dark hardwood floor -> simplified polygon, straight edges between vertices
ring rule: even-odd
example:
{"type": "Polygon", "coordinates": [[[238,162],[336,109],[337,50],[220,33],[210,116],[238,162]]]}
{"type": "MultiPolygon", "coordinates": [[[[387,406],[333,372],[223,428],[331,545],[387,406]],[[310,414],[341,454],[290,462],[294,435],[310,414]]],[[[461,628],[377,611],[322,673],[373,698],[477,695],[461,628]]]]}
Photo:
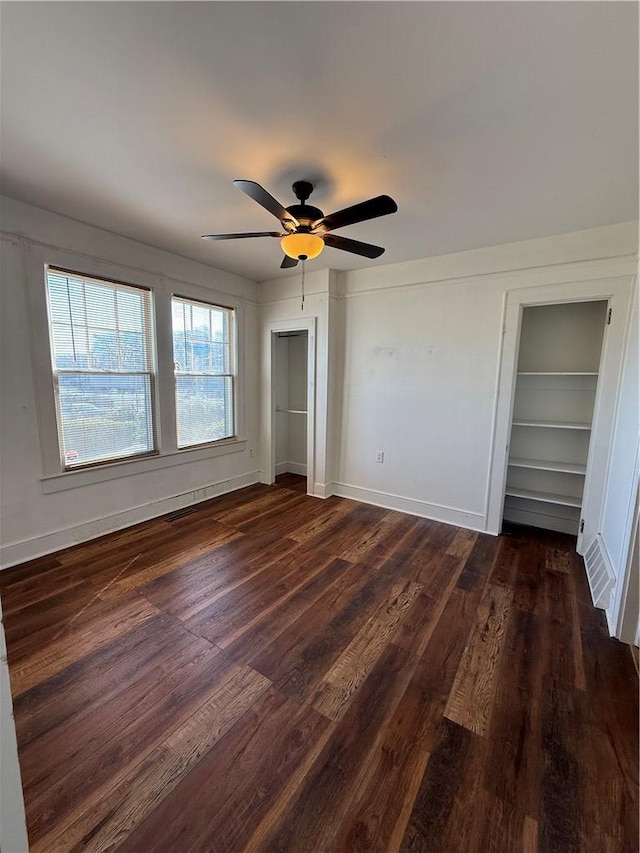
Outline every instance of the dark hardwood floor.
{"type": "Polygon", "coordinates": [[[605,852],[638,850],[638,682],[629,649],[608,637],[602,613],[592,608],[582,565],[570,537],[521,529],[497,538],[338,498],[321,501],[306,496],[301,478],[286,474],[275,487],[258,485],[0,573],[17,734],[32,851],[234,852],[239,851],[388,851],[605,852]]]}

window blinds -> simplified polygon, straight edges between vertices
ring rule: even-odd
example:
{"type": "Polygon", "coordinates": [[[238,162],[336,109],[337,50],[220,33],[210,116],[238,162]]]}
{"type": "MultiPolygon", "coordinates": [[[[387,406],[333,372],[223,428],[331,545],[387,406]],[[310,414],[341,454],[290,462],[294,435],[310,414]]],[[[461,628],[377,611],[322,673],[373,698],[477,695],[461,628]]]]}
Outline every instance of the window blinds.
{"type": "Polygon", "coordinates": [[[235,315],[233,310],[174,296],[172,303],[173,342],[176,390],[177,439],[179,447],[188,447],[234,436],[235,335],[235,315]]]}
{"type": "Polygon", "coordinates": [[[48,308],[60,447],[63,467],[67,469],[154,452],[155,444],[153,418],[154,374],[151,319],[151,293],[142,288],[87,277],[50,267],[47,271],[48,308]]]}

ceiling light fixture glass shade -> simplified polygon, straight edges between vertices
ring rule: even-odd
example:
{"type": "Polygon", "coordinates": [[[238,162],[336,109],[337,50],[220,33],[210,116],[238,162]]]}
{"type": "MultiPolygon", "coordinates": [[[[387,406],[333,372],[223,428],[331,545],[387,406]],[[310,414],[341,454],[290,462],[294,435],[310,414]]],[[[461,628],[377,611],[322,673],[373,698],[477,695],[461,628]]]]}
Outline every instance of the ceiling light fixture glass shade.
{"type": "Polygon", "coordinates": [[[281,241],[281,247],[284,253],[289,257],[298,260],[316,258],[323,251],[325,244],[321,237],[312,234],[300,233],[295,233],[285,236],[281,241]]]}

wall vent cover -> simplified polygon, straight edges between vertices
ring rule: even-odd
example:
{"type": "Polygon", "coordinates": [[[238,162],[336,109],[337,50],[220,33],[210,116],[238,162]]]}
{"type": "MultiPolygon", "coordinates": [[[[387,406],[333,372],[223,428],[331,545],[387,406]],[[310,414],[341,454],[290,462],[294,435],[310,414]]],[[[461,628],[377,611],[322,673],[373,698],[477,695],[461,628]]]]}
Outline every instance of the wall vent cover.
{"type": "Polygon", "coordinates": [[[598,533],[587,550],[584,557],[587,576],[594,605],[599,608],[608,609],[610,604],[610,598],[615,582],[615,576],[607,553],[600,535],[598,533]]]}

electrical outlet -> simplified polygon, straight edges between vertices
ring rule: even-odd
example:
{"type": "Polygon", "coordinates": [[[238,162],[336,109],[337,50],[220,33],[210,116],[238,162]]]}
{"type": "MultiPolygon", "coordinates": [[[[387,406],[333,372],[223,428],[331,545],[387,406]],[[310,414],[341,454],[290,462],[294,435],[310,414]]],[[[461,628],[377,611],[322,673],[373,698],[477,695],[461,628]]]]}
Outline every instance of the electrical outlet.
{"type": "Polygon", "coordinates": [[[249,457],[252,458],[255,456],[255,450],[252,448],[250,448],[249,451],[249,457]]]}
{"type": "Polygon", "coordinates": [[[384,461],[384,452],[379,450],[375,452],[375,461],[378,463],[383,463],[384,461]]]}

